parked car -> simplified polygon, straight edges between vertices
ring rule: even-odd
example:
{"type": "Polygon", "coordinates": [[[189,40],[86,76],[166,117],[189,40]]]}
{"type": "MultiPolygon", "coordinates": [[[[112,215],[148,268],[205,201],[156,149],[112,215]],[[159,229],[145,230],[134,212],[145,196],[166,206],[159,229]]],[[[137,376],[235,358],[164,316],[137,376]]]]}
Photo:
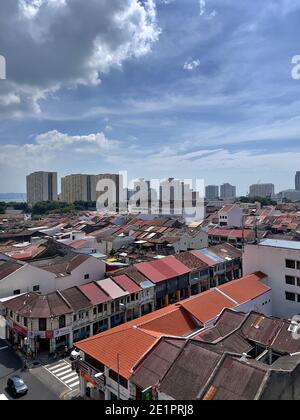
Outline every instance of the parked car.
{"type": "Polygon", "coordinates": [[[8,379],[7,384],[7,388],[14,398],[15,397],[26,395],[28,391],[28,387],[25,383],[22,378],[16,375],[8,379]]]}
{"type": "Polygon", "coordinates": [[[79,360],[81,356],[80,355],[80,351],[78,349],[74,348],[73,349],[70,354],[70,360],[73,361],[79,360]]]}

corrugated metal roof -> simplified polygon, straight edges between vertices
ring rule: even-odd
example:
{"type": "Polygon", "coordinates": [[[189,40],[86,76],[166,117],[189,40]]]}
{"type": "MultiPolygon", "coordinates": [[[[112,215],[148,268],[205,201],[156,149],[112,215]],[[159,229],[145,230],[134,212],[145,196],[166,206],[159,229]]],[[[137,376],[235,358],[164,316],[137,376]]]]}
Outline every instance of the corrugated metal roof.
{"type": "Polygon", "coordinates": [[[129,293],[124,291],[122,288],[117,285],[114,281],[109,278],[107,279],[97,281],[97,284],[113,299],[118,299],[129,295],[129,293]]]}
{"type": "Polygon", "coordinates": [[[123,275],[119,276],[115,276],[113,279],[120,287],[131,294],[132,293],[137,293],[141,291],[142,289],[131,279],[127,276],[126,275],[123,275]]]}
{"type": "Polygon", "coordinates": [[[80,289],[90,301],[91,301],[93,305],[97,305],[102,304],[108,302],[112,300],[112,298],[105,293],[98,285],[99,284],[92,282],[94,283],[89,283],[85,285],[79,286],[80,289]]]}

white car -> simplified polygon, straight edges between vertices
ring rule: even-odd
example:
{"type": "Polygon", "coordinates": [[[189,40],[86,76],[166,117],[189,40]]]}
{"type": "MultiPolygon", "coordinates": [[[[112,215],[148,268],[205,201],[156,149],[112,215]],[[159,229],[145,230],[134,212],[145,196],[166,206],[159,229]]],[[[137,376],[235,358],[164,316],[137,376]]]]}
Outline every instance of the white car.
{"type": "Polygon", "coordinates": [[[81,356],[80,355],[80,351],[77,349],[75,348],[71,351],[70,356],[70,360],[72,361],[79,360],[81,356]]]}

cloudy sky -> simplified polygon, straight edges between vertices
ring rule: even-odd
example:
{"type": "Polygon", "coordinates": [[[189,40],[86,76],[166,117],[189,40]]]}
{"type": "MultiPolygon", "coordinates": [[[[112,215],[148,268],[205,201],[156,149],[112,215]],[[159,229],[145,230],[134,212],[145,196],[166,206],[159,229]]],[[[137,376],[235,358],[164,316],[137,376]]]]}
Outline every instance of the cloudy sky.
{"type": "Polygon", "coordinates": [[[246,194],[249,183],[274,181],[277,191],[294,187],[294,171],[300,170],[300,81],[292,78],[292,57],[300,54],[300,0],[35,0],[0,0],[0,52],[7,60],[7,80],[0,80],[0,192],[25,192],[25,174],[37,170],[56,170],[61,176],[71,173],[97,173],[127,170],[130,177],[162,178],[170,176],[185,178],[204,178],[206,183],[222,183],[227,181],[237,185],[239,194],[246,194]]]}

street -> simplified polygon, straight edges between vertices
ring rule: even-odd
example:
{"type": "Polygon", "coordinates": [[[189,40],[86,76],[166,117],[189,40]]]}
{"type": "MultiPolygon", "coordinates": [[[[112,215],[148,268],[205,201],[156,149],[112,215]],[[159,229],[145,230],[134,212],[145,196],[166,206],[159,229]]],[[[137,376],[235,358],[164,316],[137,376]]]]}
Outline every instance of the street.
{"type": "Polygon", "coordinates": [[[22,362],[11,347],[8,347],[6,342],[0,339],[0,395],[3,394],[10,399],[13,399],[7,392],[6,387],[7,379],[15,374],[19,375],[24,380],[30,390],[27,395],[18,400],[59,400],[62,394],[70,390],[69,388],[52,375],[43,367],[39,366],[27,372],[21,372],[22,362]]]}

